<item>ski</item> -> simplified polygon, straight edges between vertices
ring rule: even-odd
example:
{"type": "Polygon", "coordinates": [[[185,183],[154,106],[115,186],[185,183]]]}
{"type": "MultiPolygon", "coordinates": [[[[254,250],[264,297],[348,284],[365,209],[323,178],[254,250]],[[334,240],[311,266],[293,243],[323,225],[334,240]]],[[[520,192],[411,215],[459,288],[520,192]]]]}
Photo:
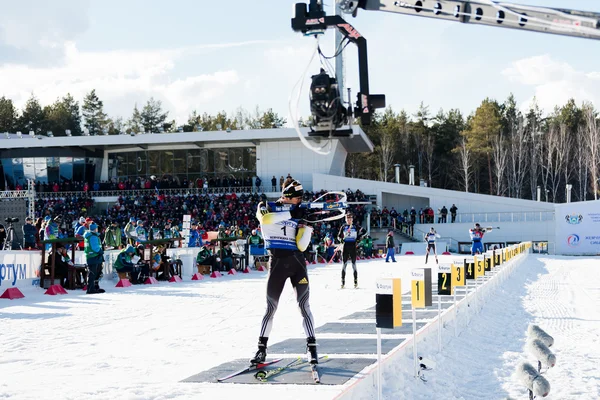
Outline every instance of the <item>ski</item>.
{"type": "MultiPolygon", "coordinates": [[[[303,359],[302,357],[298,357],[298,358],[294,360],[286,365],[270,370],[259,371],[255,374],[255,378],[261,382],[267,382],[269,378],[270,378],[290,368],[302,366],[309,364],[311,365],[311,374],[315,383],[320,383],[320,377],[316,368],[317,364],[312,364],[307,360],[303,359]]],[[[318,358],[321,360],[325,359],[329,356],[322,356],[318,358]]]]}
{"type": "Polygon", "coordinates": [[[217,379],[218,383],[242,374],[248,372],[264,368],[265,367],[283,360],[283,358],[273,360],[269,361],[263,363],[253,364],[249,366],[232,373],[232,374],[222,377],[217,379]]]}
{"type": "Polygon", "coordinates": [[[307,362],[300,357],[285,365],[271,370],[267,370],[259,371],[254,374],[255,378],[261,382],[267,382],[268,378],[277,374],[291,367],[302,365],[307,362]]]}

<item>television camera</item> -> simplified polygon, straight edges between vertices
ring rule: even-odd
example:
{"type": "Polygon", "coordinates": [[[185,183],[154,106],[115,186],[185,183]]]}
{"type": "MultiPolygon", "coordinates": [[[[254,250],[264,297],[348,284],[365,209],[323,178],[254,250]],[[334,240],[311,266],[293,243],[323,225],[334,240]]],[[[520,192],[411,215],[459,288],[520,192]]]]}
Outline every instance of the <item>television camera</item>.
{"type": "MultiPolygon", "coordinates": [[[[499,27],[527,31],[600,40],[600,13],[595,12],[514,4],[490,0],[417,0],[407,1],[385,0],[334,0],[342,13],[350,14],[356,18],[359,9],[431,18],[440,20],[499,27]]],[[[311,0],[307,3],[295,3],[291,25],[292,29],[305,35],[318,37],[330,28],[335,28],[344,36],[345,44],[340,43],[337,52],[331,57],[324,57],[319,47],[319,54],[325,58],[333,58],[338,57],[348,43],[354,43],[358,49],[358,58],[360,90],[357,95],[356,106],[345,108],[338,88],[338,83],[335,77],[330,77],[323,69],[319,74],[311,76],[310,101],[312,120],[310,136],[350,136],[353,129],[341,129],[344,125],[352,123],[352,118],[360,118],[361,126],[369,126],[374,110],[385,107],[385,95],[371,95],[369,89],[367,46],[366,39],[350,24],[338,15],[326,15],[323,6],[323,0],[311,0]]]]}

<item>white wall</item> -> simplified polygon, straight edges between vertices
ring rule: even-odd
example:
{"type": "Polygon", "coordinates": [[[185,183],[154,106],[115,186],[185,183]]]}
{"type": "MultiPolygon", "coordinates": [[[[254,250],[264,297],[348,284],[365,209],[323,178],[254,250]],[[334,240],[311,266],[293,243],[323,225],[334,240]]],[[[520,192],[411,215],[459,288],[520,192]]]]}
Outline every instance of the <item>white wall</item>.
{"type": "Polygon", "coordinates": [[[277,186],[281,176],[287,177],[288,173],[295,178],[300,180],[306,190],[312,190],[313,177],[313,173],[330,174],[341,174],[343,173],[347,152],[338,140],[333,140],[331,153],[328,155],[320,155],[308,149],[299,141],[261,142],[257,147],[257,175],[261,178],[265,185],[270,185],[273,174],[277,179],[277,186]]]}
{"type": "MultiPolygon", "coordinates": [[[[377,203],[381,206],[394,207],[400,212],[414,205],[416,209],[429,205],[436,211],[435,220],[437,222],[437,209],[445,205],[449,209],[454,202],[458,208],[458,213],[466,214],[471,219],[469,223],[441,224],[415,224],[415,236],[422,236],[418,231],[424,232],[433,226],[442,237],[462,242],[470,242],[468,230],[477,222],[484,226],[500,227],[501,229],[488,232],[484,238],[485,242],[549,241],[549,251],[553,253],[555,242],[555,223],[553,215],[556,204],[462,192],[408,185],[382,182],[319,174],[313,174],[313,185],[315,189],[336,190],[359,189],[366,194],[377,196],[377,203]]],[[[600,228],[597,234],[600,236],[600,228]]]]}
{"type": "Polygon", "coordinates": [[[449,209],[454,202],[458,208],[459,213],[507,212],[538,211],[554,211],[554,204],[550,203],[470,193],[401,184],[374,181],[321,174],[313,174],[313,185],[315,189],[338,190],[351,188],[353,190],[359,189],[367,194],[377,195],[378,204],[382,204],[383,194],[386,193],[424,198],[435,211],[445,205],[449,209]]]}
{"type": "Polygon", "coordinates": [[[589,201],[585,202],[581,202],[561,204],[556,205],[555,237],[556,245],[556,253],[566,255],[600,255],[600,201],[589,201]]]}

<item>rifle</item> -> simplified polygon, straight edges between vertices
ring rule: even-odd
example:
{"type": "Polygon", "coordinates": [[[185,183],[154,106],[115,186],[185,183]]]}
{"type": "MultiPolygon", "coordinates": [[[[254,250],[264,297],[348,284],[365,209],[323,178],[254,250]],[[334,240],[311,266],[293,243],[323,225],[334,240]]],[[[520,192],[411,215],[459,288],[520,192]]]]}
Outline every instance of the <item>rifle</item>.
{"type": "Polygon", "coordinates": [[[316,199],[307,203],[302,203],[298,206],[290,204],[280,204],[273,202],[268,202],[267,204],[269,209],[274,212],[289,211],[296,207],[304,208],[310,210],[303,219],[303,221],[310,223],[322,222],[335,220],[343,218],[346,214],[346,210],[348,206],[347,201],[347,195],[343,192],[332,191],[334,192],[328,192],[320,196],[316,199]],[[327,196],[335,196],[335,201],[327,201],[327,196]]]}

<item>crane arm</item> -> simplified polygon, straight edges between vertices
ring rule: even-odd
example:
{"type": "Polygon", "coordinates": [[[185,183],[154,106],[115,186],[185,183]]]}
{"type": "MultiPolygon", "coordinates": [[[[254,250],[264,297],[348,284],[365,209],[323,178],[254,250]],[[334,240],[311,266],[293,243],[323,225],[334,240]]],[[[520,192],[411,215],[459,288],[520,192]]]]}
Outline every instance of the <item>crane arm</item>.
{"type": "Polygon", "coordinates": [[[370,11],[381,11],[416,16],[427,17],[442,20],[522,30],[600,40],[600,13],[559,8],[553,8],[523,5],[487,0],[464,1],[454,0],[412,0],[408,1],[386,0],[338,0],[343,12],[356,16],[359,8],[370,11]]]}

